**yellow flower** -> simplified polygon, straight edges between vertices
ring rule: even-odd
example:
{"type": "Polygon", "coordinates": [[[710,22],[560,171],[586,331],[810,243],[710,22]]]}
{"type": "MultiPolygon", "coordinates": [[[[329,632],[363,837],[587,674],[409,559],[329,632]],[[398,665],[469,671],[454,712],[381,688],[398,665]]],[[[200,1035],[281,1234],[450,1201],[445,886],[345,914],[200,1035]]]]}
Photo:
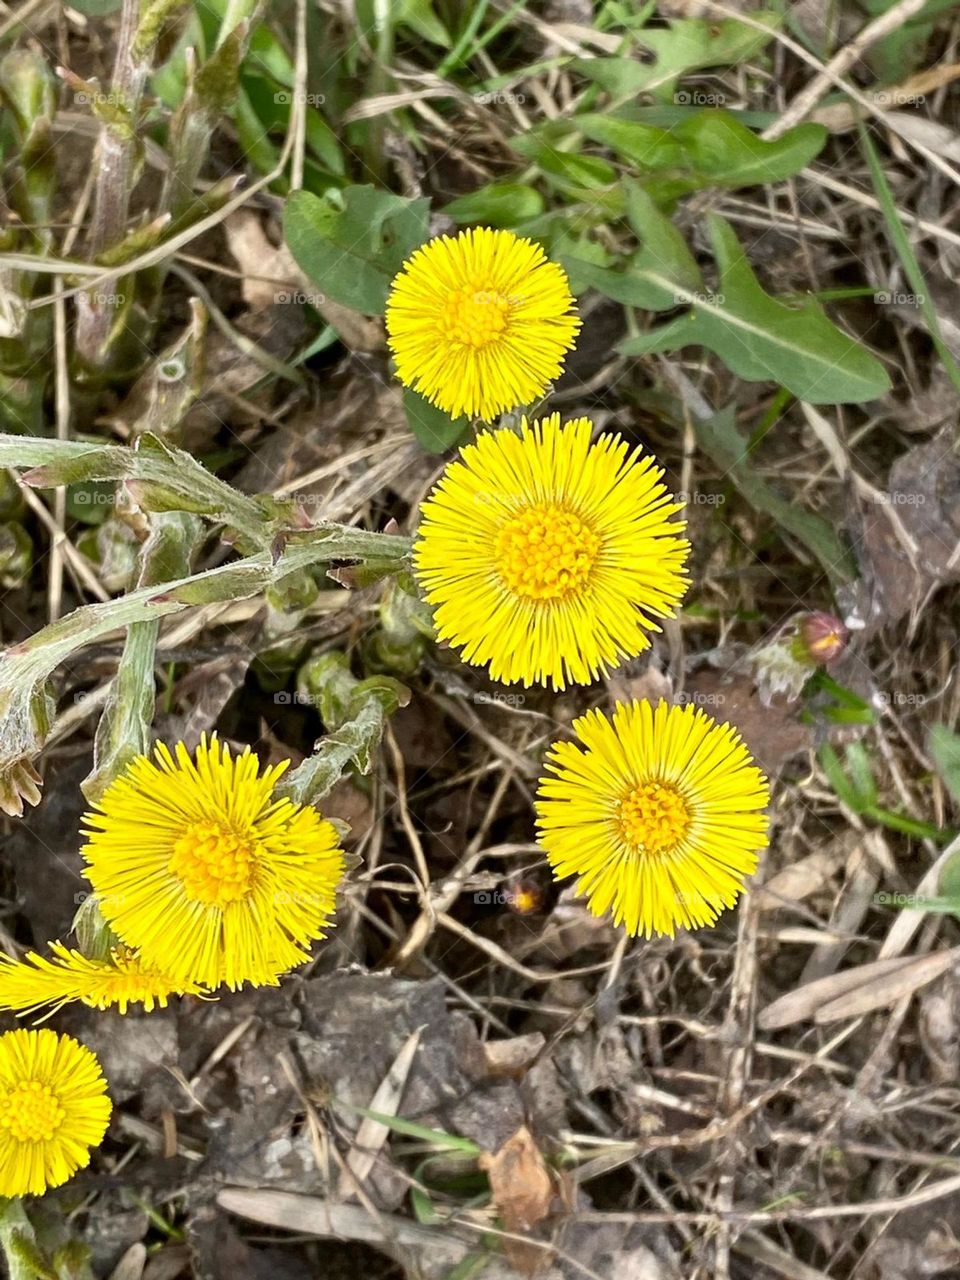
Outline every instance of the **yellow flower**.
{"type": "Polygon", "coordinates": [[[335,891],[345,867],[335,828],[314,809],[273,797],[276,783],[289,765],[289,760],[258,774],[259,764],[248,747],[236,758],[214,735],[209,744],[204,736],[193,760],[182,742],[173,756],[164,744],[155,746],[155,761],[140,755],[105,791],[94,812],[84,816],[88,842],[82,851],[102,915],[120,939],[177,986],[275,985],[279,974],[309,959],[308,943],[321,937],[335,909],[335,891]]]}
{"type": "Polygon", "coordinates": [[[171,995],[205,995],[204,989],[194,982],[173,982],[168,975],[153,967],[144,965],[137,955],[126,948],[115,949],[108,961],[91,959],[57,941],[50,944],[51,959],[30,951],[19,963],[0,953],[0,1009],[30,1014],[50,1004],[50,1013],[75,1000],[101,1010],[115,1005],[125,1015],[130,1004],[142,1003],[146,1012],[152,1012],[155,1007],[165,1008],[171,995]]]}
{"type": "Polygon", "coordinates": [[[562,690],[568,682],[584,684],[649,646],[647,632],[660,630],[655,619],[673,616],[689,582],[683,572],[690,545],[681,536],[684,524],[671,518],[683,507],[668,494],[655,461],[608,434],[591,443],[592,423],[584,417],[560,426],[559,414],[530,424],[523,418],[520,436],[507,429],[483,433],[450,464],[424,507],[414,559],[418,579],[434,611],[438,638],[459,648],[466,663],[489,666],[490,676],[499,681],[547,684],[562,690]]]}
{"type": "Polygon", "coordinates": [[[563,269],[546,259],[542,247],[507,231],[479,228],[436,238],[415,252],[394,280],[387,303],[386,324],[398,378],[455,418],[463,413],[489,421],[502,412],[535,402],[562,370],[564,353],[573,347],[580,323],[563,269]]]}
{"type": "Polygon", "coordinates": [[[586,895],[591,912],[599,917],[612,907],[614,924],[623,924],[630,935],[674,935],[677,926],[691,928],[713,923],[722,909],[733,905],[742,889],[744,878],[756,869],[758,852],[767,845],[768,784],[735,731],[690,706],[670,707],[662,700],[654,710],[646,701],[617,706],[611,720],[595,709],[573,722],[581,745],[560,741],[551,747],[546,764],[551,775],[541,779],[536,803],[539,838],[557,878],[578,875],[576,891],[586,895]]]}
{"type": "Polygon", "coordinates": [[[0,1036],[0,1196],[38,1195],[67,1181],[76,1171],[90,1163],[90,1148],[98,1145],[105,1135],[112,1109],[98,1060],[91,1051],[72,1038],[49,1030],[33,1031],[18,1029],[0,1036]]]}

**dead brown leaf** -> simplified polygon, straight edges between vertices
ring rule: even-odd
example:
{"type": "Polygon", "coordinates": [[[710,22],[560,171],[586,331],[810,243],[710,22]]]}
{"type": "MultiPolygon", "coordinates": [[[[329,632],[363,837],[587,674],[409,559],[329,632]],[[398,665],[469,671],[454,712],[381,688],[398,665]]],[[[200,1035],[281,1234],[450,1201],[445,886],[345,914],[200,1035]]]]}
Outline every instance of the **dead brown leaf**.
{"type": "Polygon", "coordinates": [[[767,773],[775,774],[788,757],[813,745],[814,738],[812,727],[799,723],[797,704],[789,704],[783,696],[774,696],[765,706],[751,676],[703,669],[689,676],[683,698],[737,727],[754,757],[767,773]]]}
{"type": "Polygon", "coordinates": [[[373,352],[386,348],[383,321],[364,316],[323,296],[301,271],[284,243],[274,246],[267,236],[260,216],[249,210],[238,210],[225,221],[224,228],[230,250],[243,273],[242,288],[244,300],[253,308],[271,307],[302,294],[337,332],[346,347],[352,351],[373,352]]]}
{"type": "MultiPolygon", "coordinates": [[[[478,1162],[489,1178],[493,1199],[505,1230],[512,1233],[526,1233],[548,1216],[554,1196],[554,1183],[547,1165],[528,1128],[522,1125],[494,1154],[482,1153],[478,1162]]],[[[507,1238],[503,1242],[506,1255],[518,1270],[531,1275],[548,1256],[542,1248],[507,1238]]]]}

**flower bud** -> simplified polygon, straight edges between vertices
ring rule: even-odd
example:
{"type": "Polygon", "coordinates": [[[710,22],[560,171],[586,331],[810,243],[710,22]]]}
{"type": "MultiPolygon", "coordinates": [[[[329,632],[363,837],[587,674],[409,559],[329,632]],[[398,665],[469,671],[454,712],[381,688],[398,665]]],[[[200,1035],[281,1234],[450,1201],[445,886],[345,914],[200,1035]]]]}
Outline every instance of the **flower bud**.
{"type": "Polygon", "coordinates": [[[849,631],[842,621],[830,613],[822,612],[814,612],[803,616],[799,630],[799,639],[803,655],[816,664],[826,666],[835,661],[845,650],[849,641],[849,631]]]}

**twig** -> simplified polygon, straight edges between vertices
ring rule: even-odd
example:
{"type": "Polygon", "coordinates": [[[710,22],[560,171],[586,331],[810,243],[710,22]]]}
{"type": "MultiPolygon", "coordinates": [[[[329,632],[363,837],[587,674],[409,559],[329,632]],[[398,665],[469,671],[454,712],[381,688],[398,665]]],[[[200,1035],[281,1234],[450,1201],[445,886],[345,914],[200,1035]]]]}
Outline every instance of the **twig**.
{"type": "Polygon", "coordinates": [[[857,61],[868,48],[907,22],[923,8],[927,0],[901,0],[865,26],[854,39],[838,52],[792,101],[782,115],[762,135],[767,140],[774,140],[807,116],[820,100],[857,61]]]}

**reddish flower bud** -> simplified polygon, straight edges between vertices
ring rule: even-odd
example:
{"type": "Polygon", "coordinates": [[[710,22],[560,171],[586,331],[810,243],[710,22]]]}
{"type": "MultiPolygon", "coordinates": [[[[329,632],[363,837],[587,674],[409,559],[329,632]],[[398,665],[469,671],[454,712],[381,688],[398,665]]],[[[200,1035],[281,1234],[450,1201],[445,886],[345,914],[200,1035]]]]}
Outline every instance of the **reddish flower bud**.
{"type": "Polygon", "coordinates": [[[850,633],[842,621],[833,615],[825,612],[817,612],[804,615],[800,625],[800,637],[805,655],[815,663],[826,666],[835,661],[846,649],[850,633]]]}

